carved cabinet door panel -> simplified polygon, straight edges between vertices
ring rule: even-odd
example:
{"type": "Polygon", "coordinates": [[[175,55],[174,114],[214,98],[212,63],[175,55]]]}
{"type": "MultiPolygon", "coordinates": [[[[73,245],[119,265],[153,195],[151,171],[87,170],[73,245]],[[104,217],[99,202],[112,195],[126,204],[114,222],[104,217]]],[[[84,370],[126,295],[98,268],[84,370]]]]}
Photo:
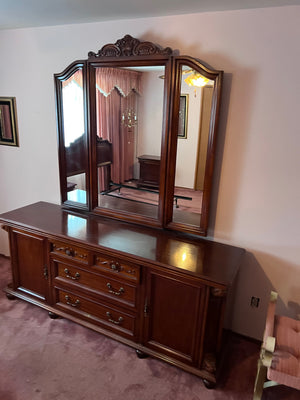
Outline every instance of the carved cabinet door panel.
{"type": "Polygon", "coordinates": [[[191,365],[196,365],[199,361],[202,351],[202,326],[204,319],[205,309],[204,311],[205,286],[195,282],[191,279],[187,279],[171,274],[167,274],[159,272],[153,270],[149,270],[147,278],[147,285],[144,309],[144,345],[169,357],[191,365]]]}
{"type": "Polygon", "coordinates": [[[47,256],[46,239],[42,237],[29,233],[13,229],[10,231],[11,254],[13,277],[13,288],[41,301],[45,301],[48,300],[48,279],[47,256]]]}

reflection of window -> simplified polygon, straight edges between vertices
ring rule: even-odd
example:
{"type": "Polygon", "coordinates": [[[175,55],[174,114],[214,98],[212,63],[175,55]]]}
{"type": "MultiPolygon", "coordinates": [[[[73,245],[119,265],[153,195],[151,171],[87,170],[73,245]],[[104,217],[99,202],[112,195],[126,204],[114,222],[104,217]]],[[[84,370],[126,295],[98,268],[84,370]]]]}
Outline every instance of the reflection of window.
{"type": "Polygon", "coordinates": [[[78,138],[83,135],[84,131],[84,123],[83,100],[83,90],[81,86],[73,80],[69,83],[63,87],[63,99],[64,121],[64,128],[65,146],[67,147],[78,138]]]}
{"type": "Polygon", "coordinates": [[[137,256],[140,256],[151,259],[155,258],[155,250],[157,246],[157,238],[142,233],[136,232],[131,231],[126,229],[119,229],[118,233],[105,233],[101,234],[101,240],[99,240],[99,245],[111,248],[113,247],[115,250],[129,253],[131,252],[135,252],[137,256]]]}
{"type": "Polygon", "coordinates": [[[87,220],[84,218],[72,215],[68,215],[67,232],[69,235],[78,236],[86,234],[87,224],[87,220]]]}

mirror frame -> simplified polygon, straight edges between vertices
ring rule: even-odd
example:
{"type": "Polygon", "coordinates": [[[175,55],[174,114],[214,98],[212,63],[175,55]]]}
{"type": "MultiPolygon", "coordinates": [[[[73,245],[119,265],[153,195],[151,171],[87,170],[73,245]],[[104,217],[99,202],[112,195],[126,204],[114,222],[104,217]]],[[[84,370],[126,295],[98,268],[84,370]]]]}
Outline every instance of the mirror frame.
{"type": "Polygon", "coordinates": [[[88,194],[90,191],[89,160],[88,127],[87,95],[87,67],[85,59],[84,61],[75,61],[65,69],[62,73],[54,74],[56,109],[56,115],[58,138],[58,153],[59,161],[60,181],[61,201],[63,205],[86,210],[90,210],[90,197],[88,194]],[[70,78],[74,73],[80,69],[82,70],[83,78],[83,107],[85,126],[85,150],[87,159],[86,164],[86,184],[87,200],[86,204],[74,202],[67,199],[67,178],[66,155],[64,143],[65,143],[64,121],[62,87],[62,83],[70,78]]]}
{"type": "Polygon", "coordinates": [[[63,207],[70,209],[85,209],[95,214],[129,222],[179,231],[205,236],[207,231],[209,214],[217,131],[220,107],[221,92],[223,71],[211,69],[198,60],[189,56],[179,56],[168,47],[162,48],[148,41],[141,41],[128,35],[114,43],[105,45],[97,52],[89,52],[87,60],[74,62],[61,73],[54,75],[55,83],[59,156],[61,196],[63,207]],[[161,148],[161,156],[158,219],[123,211],[103,208],[98,206],[98,190],[96,160],[96,116],[95,71],[97,67],[118,67],[151,66],[165,66],[165,76],[163,110],[163,122],[161,148]],[[194,226],[172,221],[174,188],[176,164],[177,140],[181,77],[181,65],[187,65],[198,71],[204,76],[214,81],[214,86],[210,122],[209,134],[200,225],[194,226]],[[87,205],[67,201],[66,180],[66,166],[64,144],[62,94],[62,81],[68,79],[77,68],[82,68],[84,85],[84,112],[86,131],[86,147],[89,169],[86,173],[87,205]]]}
{"type": "MultiPolygon", "coordinates": [[[[171,66],[171,61],[169,57],[159,55],[157,56],[151,57],[151,60],[136,58],[138,57],[122,57],[112,61],[110,58],[99,61],[92,58],[88,62],[88,68],[90,80],[90,87],[89,100],[90,110],[96,110],[96,98],[94,88],[96,87],[95,82],[95,71],[97,67],[122,67],[161,66],[165,66],[165,70],[170,76],[171,66]]],[[[163,204],[164,192],[165,188],[164,183],[164,179],[161,179],[159,190],[158,218],[153,218],[138,214],[134,214],[124,211],[110,209],[99,207],[98,204],[97,191],[94,190],[92,194],[92,209],[94,213],[120,219],[125,219],[134,222],[141,223],[153,226],[162,226],[163,204]]],[[[169,107],[168,98],[169,98],[168,94],[170,90],[170,84],[168,79],[167,79],[164,86],[163,123],[161,149],[161,164],[165,163],[166,156],[165,152],[166,146],[164,143],[166,136],[166,121],[165,116],[169,107]]],[[[96,117],[95,113],[91,112],[90,138],[91,148],[91,155],[92,165],[96,166],[96,117]]],[[[91,172],[92,185],[95,189],[97,187],[97,169],[92,167],[91,172]]]]}
{"type": "Polygon", "coordinates": [[[173,230],[187,232],[205,236],[207,232],[213,176],[214,163],[220,108],[222,84],[223,78],[223,71],[215,70],[209,68],[198,60],[189,56],[177,56],[174,58],[175,80],[173,94],[173,107],[171,113],[171,124],[172,128],[171,132],[169,154],[169,172],[166,177],[166,185],[169,189],[170,195],[166,198],[164,226],[173,230]],[[211,110],[206,163],[205,170],[203,196],[202,201],[200,225],[198,227],[172,221],[172,208],[175,183],[176,162],[177,150],[177,136],[179,119],[178,119],[180,103],[181,83],[181,70],[182,66],[188,66],[210,80],[214,81],[214,85],[211,110]]]}

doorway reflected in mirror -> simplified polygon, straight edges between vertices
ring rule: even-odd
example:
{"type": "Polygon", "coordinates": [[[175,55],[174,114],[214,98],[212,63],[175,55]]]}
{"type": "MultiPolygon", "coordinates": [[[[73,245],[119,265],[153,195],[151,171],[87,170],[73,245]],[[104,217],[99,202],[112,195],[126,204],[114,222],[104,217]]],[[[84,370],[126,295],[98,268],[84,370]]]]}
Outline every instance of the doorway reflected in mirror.
{"type": "Polygon", "coordinates": [[[185,134],[178,135],[174,197],[180,193],[184,198],[179,198],[173,212],[173,222],[196,226],[200,225],[206,163],[206,159],[209,136],[212,102],[212,98],[214,87],[214,82],[209,80],[193,69],[186,65],[181,66],[181,80],[179,117],[179,128],[185,126],[185,134]],[[187,109],[182,109],[184,104],[187,109]],[[183,113],[185,118],[183,125],[183,113]]]}

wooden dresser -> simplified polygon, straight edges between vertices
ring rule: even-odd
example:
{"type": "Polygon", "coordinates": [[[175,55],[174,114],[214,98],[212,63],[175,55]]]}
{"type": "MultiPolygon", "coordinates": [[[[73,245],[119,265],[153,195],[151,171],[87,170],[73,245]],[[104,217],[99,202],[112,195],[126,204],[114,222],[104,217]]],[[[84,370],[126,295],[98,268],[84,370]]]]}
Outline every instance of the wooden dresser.
{"type": "Polygon", "coordinates": [[[0,215],[0,221],[9,235],[13,276],[13,282],[6,288],[7,298],[17,297],[48,310],[51,316],[62,316],[135,348],[140,356],[147,354],[161,359],[203,378],[207,386],[215,384],[221,352],[223,321],[227,293],[236,276],[244,250],[234,247],[191,236],[160,229],[149,228],[92,215],[71,212],[50,203],[40,202],[0,215]]]}
{"type": "Polygon", "coordinates": [[[160,182],[160,157],[151,155],[143,155],[138,157],[139,164],[140,168],[140,175],[138,183],[138,186],[151,188],[158,189],[160,182]]]}

